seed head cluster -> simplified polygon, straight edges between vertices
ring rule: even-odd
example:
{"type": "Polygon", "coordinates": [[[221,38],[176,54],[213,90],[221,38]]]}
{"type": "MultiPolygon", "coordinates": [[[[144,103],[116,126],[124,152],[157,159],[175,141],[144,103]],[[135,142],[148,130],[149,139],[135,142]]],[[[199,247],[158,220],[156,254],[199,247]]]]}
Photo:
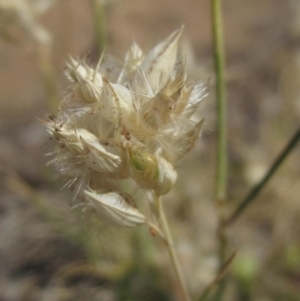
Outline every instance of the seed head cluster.
{"type": "Polygon", "coordinates": [[[205,84],[199,83],[192,85],[187,83],[185,65],[178,52],[178,45],[183,28],[180,28],[154,47],[147,55],[134,43],[126,54],[122,67],[108,60],[103,62],[102,57],[94,70],[85,63],[71,58],[67,64],[66,71],[69,87],[67,95],[61,102],[57,116],[51,116],[45,123],[49,133],[56,146],[51,162],[68,181],[68,186],[74,190],[75,199],[90,205],[106,219],[116,224],[127,227],[145,223],[146,217],[138,210],[133,196],[127,188],[128,182],[151,195],[159,196],[168,193],[176,181],[177,175],[175,167],[193,147],[198,138],[204,121],[196,118],[195,113],[206,94],[205,84]]]}

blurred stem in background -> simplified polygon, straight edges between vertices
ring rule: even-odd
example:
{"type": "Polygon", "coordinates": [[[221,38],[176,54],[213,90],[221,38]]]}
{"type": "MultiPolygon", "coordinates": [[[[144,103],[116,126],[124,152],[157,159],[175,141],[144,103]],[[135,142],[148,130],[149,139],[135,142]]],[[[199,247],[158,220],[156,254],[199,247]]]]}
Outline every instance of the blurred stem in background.
{"type": "Polygon", "coordinates": [[[55,71],[54,72],[52,57],[52,46],[51,42],[45,43],[38,42],[38,47],[37,51],[39,67],[41,75],[46,92],[48,108],[52,113],[56,113],[57,107],[58,109],[59,100],[58,87],[57,87],[55,71]]]}
{"type": "MultiPolygon", "coordinates": [[[[216,89],[217,111],[217,160],[216,183],[216,201],[219,207],[219,224],[218,228],[219,248],[218,254],[219,260],[219,274],[226,260],[225,255],[226,257],[227,239],[222,225],[224,219],[223,206],[226,199],[227,181],[227,133],[226,110],[226,94],[225,71],[225,51],[223,37],[222,15],[221,0],[211,0],[211,18],[212,26],[213,46],[215,67],[216,81],[215,79],[216,84],[215,89],[216,89]]],[[[219,283],[215,297],[215,300],[221,300],[224,294],[225,284],[225,278],[222,278],[219,283]]]]}
{"type": "Polygon", "coordinates": [[[105,27],[105,16],[104,5],[103,0],[91,0],[94,17],[96,35],[96,39],[97,49],[98,54],[102,53],[104,49],[107,45],[106,46],[107,37],[105,27]]]}
{"type": "Polygon", "coordinates": [[[235,221],[244,211],[254,200],[256,196],[260,193],[263,188],[269,181],[284,161],[295,147],[296,146],[300,139],[300,126],[297,131],[282,151],[269,169],[261,180],[253,187],[233,213],[226,223],[224,225],[228,225],[235,221]]]}
{"type": "Polygon", "coordinates": [[[228,258],[224,264],[220,269],[219,272],[215,278],[205,289],[200,296],[199,301],[204,301],[208,299],[211,294],[212,290],[217,286],[218,286],[220,282],[226,274],[234,259],[236,254],[236,252],[233,252],[229,258],[228,258]]]}

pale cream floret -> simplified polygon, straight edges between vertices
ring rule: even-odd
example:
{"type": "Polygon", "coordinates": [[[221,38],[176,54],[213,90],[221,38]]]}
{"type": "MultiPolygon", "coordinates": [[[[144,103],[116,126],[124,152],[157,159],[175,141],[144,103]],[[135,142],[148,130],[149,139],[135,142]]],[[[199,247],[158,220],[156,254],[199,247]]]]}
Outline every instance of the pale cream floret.
{"type": "Polygon", "coordinates": [[[67,65],[66,74],[69,80],[72,84],[71,89],[81,97],[82,101],[89,103],[94,103],[100,100],[101,94],[102,94],[103,84],[102,76],[95,70],[82,63],[79,62],[72,58],[70,58],[70,62],[67,65]]]}
{"type": "Polygon", "coordinates": [[[122,194],[116,192],[112,192],[104,194],[98,194],[94,191],[90,191],[84,190],[84,197],[101,216],[108,221],[114,224],[125,227],[132,227],[140,225],[145,224],[146,220],[145,216],[136,208],[132,206],[129,202],[129,197],[125,198],[122,194]]]}
{"type": "Polygon", "coordinates": [[[173,33],[168,37],[153,48],[145,58],[138,69],[135,77],[133,82],[133,86],[136,86],[143,91],[147,91],[149,89],[146,87],[141,87],[146,84],[141,75],[145,75],[147,82],[155,94],[166,84],[169,79],[172,72],[177,59],[177,55],[178,43],[183,30],[183,26],[181,28],[173,33]]]}
{"type": "Polygon", "coordinates": [[[144,57],[144,53],[143,52],[140,48],[137,43],[133,43],[132,45],[125,55],[125,66],[130,68],[129,71],[135,71],[140,65],[144,57]]]}
{"type": "Polygon", "coordinates": [[[117,125],[121,122],[121,118],[124,118],[133,111],[132,98],[131,92],[125,87],[121,85],[117,84],[110,83],[107,79],[104,79],[103,93],[99,102],[99,111],[102,117],[107,120],[117,125]]]}
{"type": "Polygon", "coordinates": [[[84,148],[84,153],[85,163],[87,167],[97,172],[104,173],[114,173],[121,172],[120,167],[121,169],[121,159],[120,157],[109,152],[101,145],[96,137],[93,137],[93,139],[87,138],[82,135],[80,135],[81,141],[84,148]]]}
{"type": "Polygon", "coordinates": [[[61,148],[61,150],[66,157],[66,149],[71,153],[67,155],[69,156],[75,155],[73,156],[81,157],[81,161],[84,162],[86,167],[94,171],[102,173],[123,173],[121,166],[121,159],[118,155],[108,152],[95,135],[84,129],[69,128],[65,125],[60,125],[52,126],[56,123],[49,123],[48,130],[54,139],[56,139],[61,148]]]}

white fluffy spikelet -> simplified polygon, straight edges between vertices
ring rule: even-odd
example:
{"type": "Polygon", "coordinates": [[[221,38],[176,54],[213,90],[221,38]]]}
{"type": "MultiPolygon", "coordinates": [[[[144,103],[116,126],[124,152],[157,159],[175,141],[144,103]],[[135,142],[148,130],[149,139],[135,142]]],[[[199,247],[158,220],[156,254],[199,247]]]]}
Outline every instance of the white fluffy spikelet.
{"type": "Polygon", "coordinates": [[[102,93],[103,85],[102,76],[95,70],[94,70],[83,63],[81,63],[70,57],[70,61],[67,65],[66,73],[67,77],[72,85],[71,86],[74,94],[78,97],[84,102],[89,103],[94,103],[99,101],[102,93]]]}

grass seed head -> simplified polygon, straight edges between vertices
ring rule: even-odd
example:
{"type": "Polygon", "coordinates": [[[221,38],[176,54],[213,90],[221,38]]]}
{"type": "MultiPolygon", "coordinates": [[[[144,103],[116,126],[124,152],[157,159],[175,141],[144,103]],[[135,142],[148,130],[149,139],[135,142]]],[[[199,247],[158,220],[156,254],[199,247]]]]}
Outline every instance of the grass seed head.
{"type": "Polygon", "coordinates": [[[66,177],[68,182],[80,186],[74,189],[77,200],[87,203],[113,223],[126,227],[136,226],[145,222],[145,216],[138,211],[132,201],[132,197],[127,195],[122,188],[122,180],[132,179],[137,186],[151,194],[163,195],[169,192],[178,177],[175,167],[193,147],[196,143],[204,121],[196,119],[194,115],[206,93],[205,84],[187,85],[187,76],[184,63],[178,52],[178,46],[183,26],[161,42],[145,55],[135,42],[126,54],[123,68],[113,67],[113,76],[102,66],[105,62],[100,59],[96,69],[91,68],[87,64],[71,59],[67,65],[66,74],[70,84],[69,95],[62,101],[57,118],[52,118],[45,122],[48,132],[57,145],[52,162],[59,172],[66,177]]]}

